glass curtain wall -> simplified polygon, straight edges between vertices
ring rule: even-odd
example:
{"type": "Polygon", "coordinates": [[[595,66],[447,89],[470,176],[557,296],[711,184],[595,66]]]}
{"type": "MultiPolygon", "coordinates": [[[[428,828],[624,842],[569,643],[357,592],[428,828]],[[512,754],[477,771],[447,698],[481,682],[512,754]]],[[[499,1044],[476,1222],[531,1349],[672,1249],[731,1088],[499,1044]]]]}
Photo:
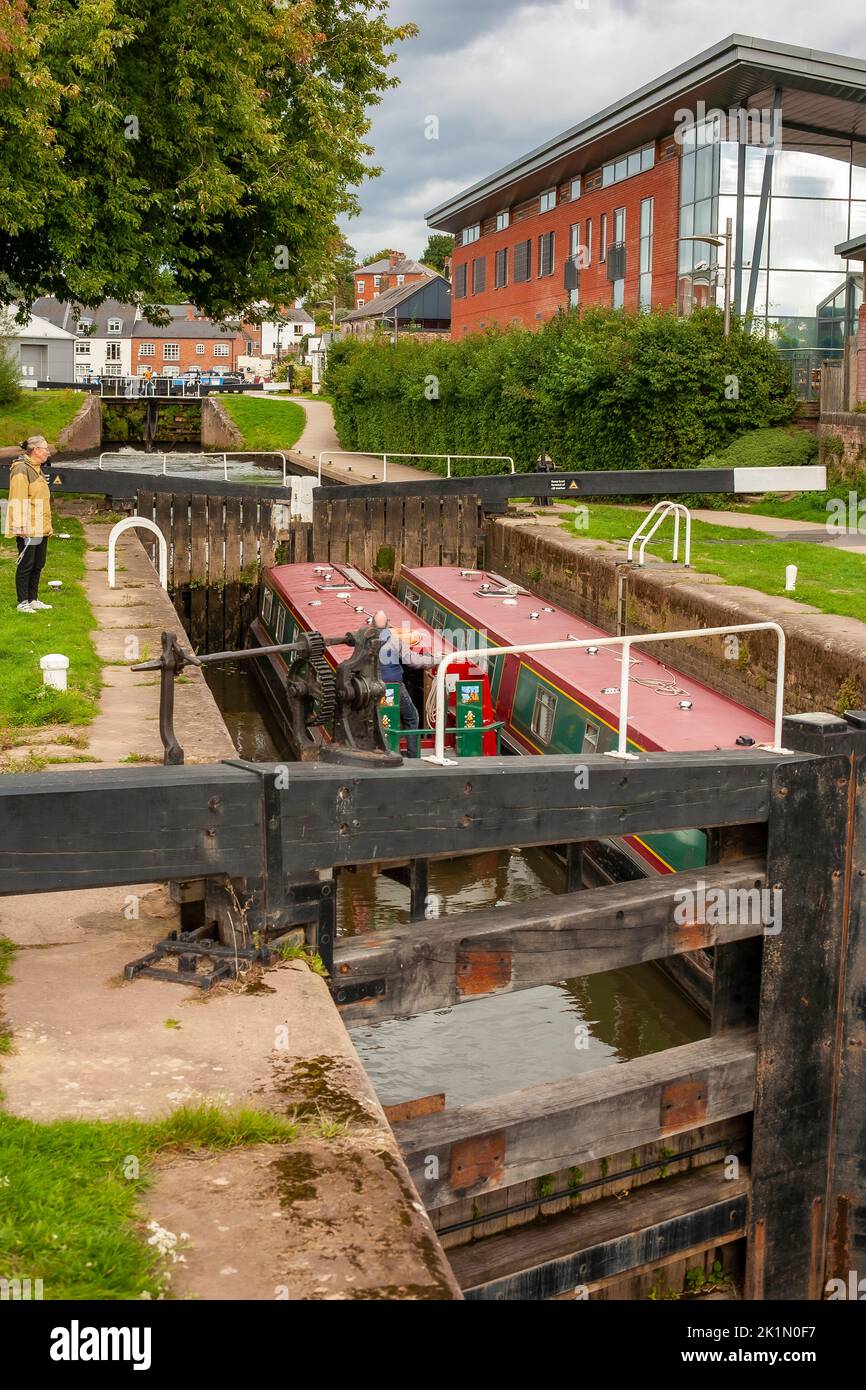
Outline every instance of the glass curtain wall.
{"type": "MultiPolygon", "coordinates": [[[[745,148],[742,248],[737,239],[738,144],[734,141],[706,141],[702,127],[688,133],[683,143],[680,186],[680,236],[716,235],[730,216],[734,230],[733,262],[741,277],[739,312],[745,315],[755,266],[753,323],[770,334],[792,366],[793,379],[801,394],[811,394],[812,375],[821,360],[841,357],[846,336],[856,332],[858,311],[863,298],[863,275],[834,254],[834,246],[866,231],[866,143],[799,136],[786,130],[782,116],[783,143],[775,152],[762,243],[755,251],[766,147],[753,144],[745,148]]],[[[705,303],[723,304],[723,250],[698,242],[679,241],[678,310],[684,314],[705,303]]]]}

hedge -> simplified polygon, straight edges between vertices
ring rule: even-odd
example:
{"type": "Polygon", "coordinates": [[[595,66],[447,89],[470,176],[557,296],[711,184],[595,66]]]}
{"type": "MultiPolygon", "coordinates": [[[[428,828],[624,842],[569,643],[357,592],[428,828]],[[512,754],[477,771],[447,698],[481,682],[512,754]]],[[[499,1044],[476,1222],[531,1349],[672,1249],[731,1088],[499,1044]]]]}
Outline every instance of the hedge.
{"type": "MultiPolygon", "coordinates": [[[[686,319],[667,313],[632,315],[605,309],[558,314],[537,331],[514,328],[469,335],[459,341],[343,341],[330,348],[325,388],[334,398],[335,423],[343,448],[374,451],[512,455],[519,470],[530,470],[544,447],[562,469],[694,467],[745,432],[790,421],[794,406],[785,372],[771,343],[734,324],[729,340],[724,337],[722,315],[715,309],[699,310],[686,319]]],[[[482,472],[482,465],[474,462],[467,471],[482,472]]]]}

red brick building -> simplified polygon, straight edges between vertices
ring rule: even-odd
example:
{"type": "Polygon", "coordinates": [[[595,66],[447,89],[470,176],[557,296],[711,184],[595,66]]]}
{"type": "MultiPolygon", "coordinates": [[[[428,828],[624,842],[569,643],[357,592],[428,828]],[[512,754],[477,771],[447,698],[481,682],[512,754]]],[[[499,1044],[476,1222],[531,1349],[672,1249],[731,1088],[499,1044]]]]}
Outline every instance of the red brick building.
{"type": "Polygon", "coordinates": [[[734,34],[457,194],[426,215],[430,229],[455,235],[452,271],[452,336],[513,323],[534,328],[562,309],[601,305],[628,310],[675,309],[681,313],[729,297],[734,312],[774,335],[799,394],[811,394],[823,361],[839,360],[856,328],[863,297],[863,267],[846,263],[837,244],[866,231],[866,61],[734,34]],[[732,231],[731,283],[724,284],[724,239],[729,219],[732,231]]]}
{"type": "Polygon", "coordinates": [[[355,284],[355,310],[370,303],[373,299],[405,284],[427,279],[436,272],[418,262],[406,257],[404,252],[394,251],[387,257],[358,268],[353,272],[355,284]]]}
{"type": "Polygon", "coordinates": [[[261,327],[247,324],[222,327],[203,315],[191,304],[166,305],[172,316],[170,324],[158,327],[140,319],[134,326],[132,333],[131,368],[133,375],[144,375],[149,367],[154,375],[175,375],[195,370],[208,373],[215,370],[236,371],[239,356],[257,357],[261,355],[261,327]]]}

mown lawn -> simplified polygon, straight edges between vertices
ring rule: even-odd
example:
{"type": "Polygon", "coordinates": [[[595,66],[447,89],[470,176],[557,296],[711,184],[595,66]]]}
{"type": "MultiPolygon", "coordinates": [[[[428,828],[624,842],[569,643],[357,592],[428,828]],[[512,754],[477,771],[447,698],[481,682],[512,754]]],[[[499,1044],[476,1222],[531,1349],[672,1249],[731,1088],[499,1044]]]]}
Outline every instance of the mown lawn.
{"type": "MultiPolygon", "coordinates": [[[[717,574],[725,583],[749,587],[771,595],[784,595],[786,565],[798,565],[796,592],[789,597],[825,612],[856,618],[866,623],[866,558],[817,543],[774,540],[758,530],[729,528],[696,521],[692,525],[691,567],[698,572],[717,574]]],[[[576,528],[572,521],[563,522],[564,529],[584,539],[618,542],[625,546],[638,523],[639,513],[634,509],[589,504],[587,528],[576,528]]],[[[671,518],[656,534],[646,552],[670,560],[673,523],[671,518]]]]}
{"type": "Polygon", "coordinates": [[[244,435],[244,448],[250,450],[283,450],[293,447],[303,431],[306,421],[305,413],[300,405],[284,398],[277,401],[239,395],[223,395],[219,400],[231,418],[244,435]]]}
{"type": "Polygon", "coordinates": [[[101,666],[90,637],[96,624],[83,588],[85,543],[82,527],[76,519],[54,515],[54,530],[70,533],[70,540],[49,539],[47,561],[40,587],[40,598],[54,606],[51,612],[20,614],[16,610],[15,577],[17,554],[14,540],[0,538],[0,737],[4,728],[89,722],[95,716],[101,681],[101,666]],[[44,686],[38,660],[48,653],[60,653],[69,657],[68,690],[62,693],[44,686]],[[61,579],[62,587],[58,592],[47,587],[50,579],[61,579]]]}
{"type": "MultiPolygon", "coordinates": [[[[155,1158],[197,1150],[223,1150],[244,1145],[287,1142],[295,1138],[298,1128],[279,1116],[249,1110],[230,1112],[207,1107],[177,1111],[166,1119],[152,1123],[68,1121],[41,1124],[9,1114],[0,1114],[0,1272],[4,1278],[42,1279],[44,1300],[130,1300],[172,1291],[163,1279],[166,1266],[142,1216],[138,1199],[147,1187],[155,1158]]],[[[183,1242],[179,1240],[174,1250],[182,1252],[183,1242]]]]}
{"type": "Polygon", "coordinates": [[[30,434],[43,433],[51,444],[55,444],[61,431],[72,419],[84,401],[86,393],[72,390],[36,391],[22,390],[20,399],[13,404],[0,405],[0,446],[16,446],[30,434]]]}

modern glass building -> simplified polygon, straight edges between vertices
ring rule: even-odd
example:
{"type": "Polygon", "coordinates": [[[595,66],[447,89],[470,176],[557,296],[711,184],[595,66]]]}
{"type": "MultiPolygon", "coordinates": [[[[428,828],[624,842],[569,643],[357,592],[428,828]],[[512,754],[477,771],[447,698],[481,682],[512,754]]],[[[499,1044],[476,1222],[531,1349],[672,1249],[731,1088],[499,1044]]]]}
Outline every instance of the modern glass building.
{"type": "Polygon", "coordinates": [[[431,228],[454,233],[452,333],[455,337],[497,323],[534,327],[558,311],[598,304],[638,311],[675,308],[685,315],[697,305],[724,302],[724,236],[729,218],[732,230],[731,305],[777,343],[800,395],[814,394],[822,361],[838,361],[856,328],[863,299],[863,264],[840,256],[835,249],[866,232],[866,61],[735,34],[470,187],[427,215],[431,228]]]}

